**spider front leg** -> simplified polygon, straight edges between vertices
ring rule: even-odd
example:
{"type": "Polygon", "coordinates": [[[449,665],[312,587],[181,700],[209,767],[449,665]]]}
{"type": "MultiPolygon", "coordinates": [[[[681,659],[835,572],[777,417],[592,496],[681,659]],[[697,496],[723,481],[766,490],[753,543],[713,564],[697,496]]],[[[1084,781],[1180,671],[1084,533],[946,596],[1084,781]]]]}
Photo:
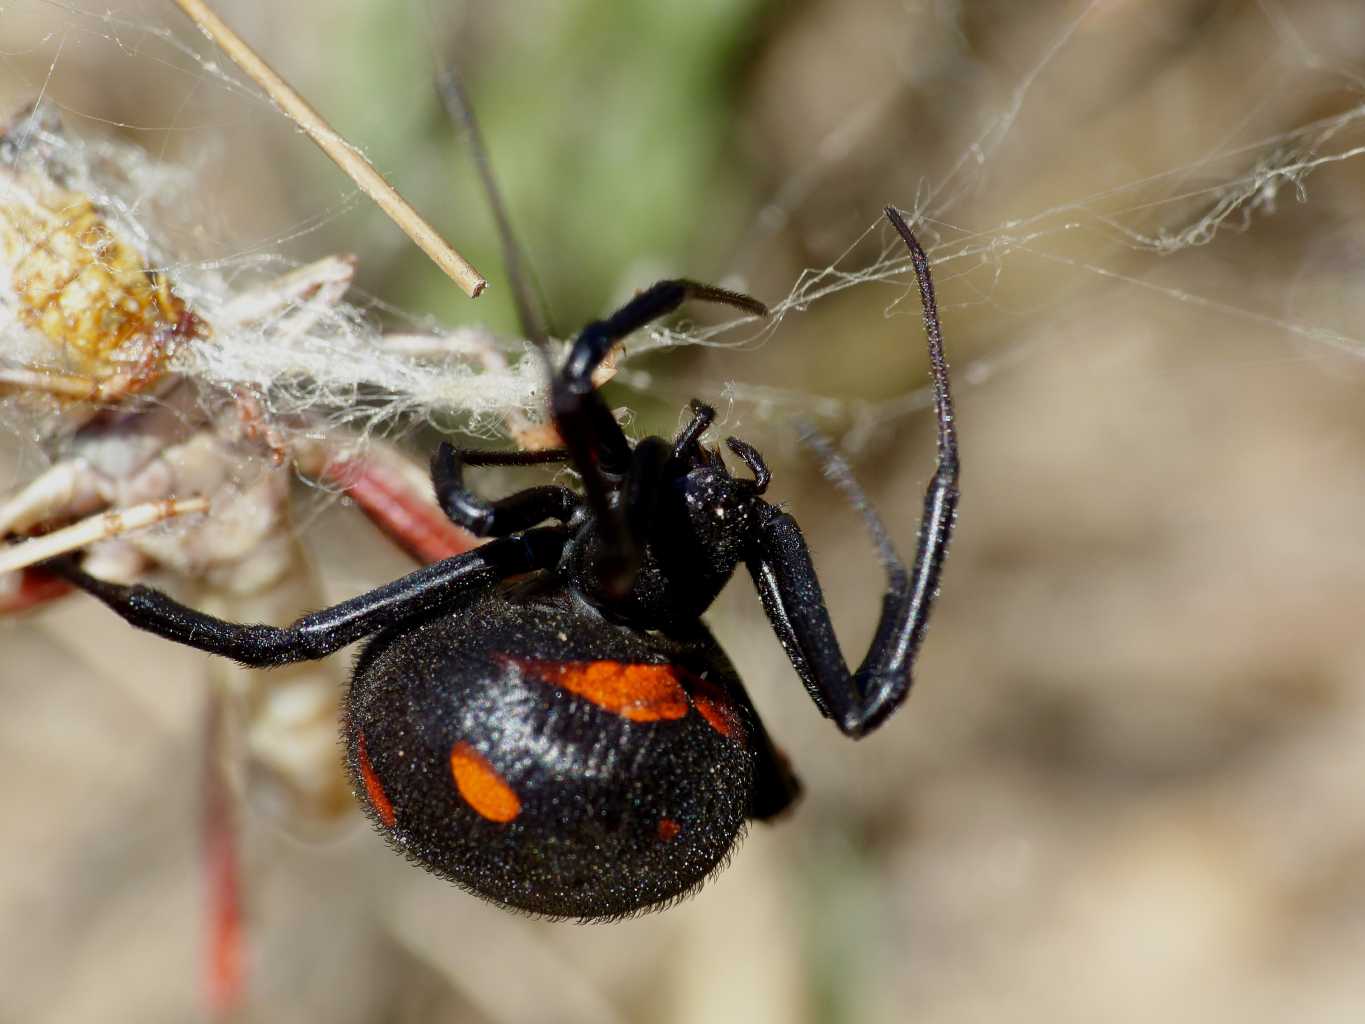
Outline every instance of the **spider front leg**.
{"type": "Polygon", "coordinates": [[[792,516],[766,505],[754,534],[748,566],[775,632],[816,704],[848,736],[861,737],[879,725],[905,700],[911,686],[913,663],[923,640],[955,522],[958,499],[959,460],[951,395],[935,296],[926,255],[899,212],[888,206],[886,214],[909,248],[920,292],[930,360],[937,423],[938,464],[926,491],[914,566],[909,570],[896,554],[880,521],[842,461],[825,447],[826,472],[862,512],[879,551],[889,579],[881,615],[871,647],[856,672],[851,673],[839,647],[805,540],[792,516]]]}
{"type": "Polygon", "coordinates": [[[133,626],[196,649],[228,657],[251,667],[265,667],[321,658],[353,642],[411,619],[440,611],[452,611],[480,597],[506,578],[554,566],[567,540],[562,530],[532,530],[518,537],[502,539],[422,569],[339,604],[302,617],[287,627],[233,623],[196,611],[149,587],[112,584],[84,573],[66,560],[47,563],[55,572],[103,602],[133,626]]]}
{"type": "Polygon", "coordinates": [[[629,589],[639,565],[640,542],[623,513],[609,498],[615,484],[628,475],[632,466],[632,448],[608,406],[592,384],[593,373],[617,342],[631,333],[674,311],[688,298],[730,305],[756,316],[767,316],[766,306],[742,294],[686,280],[666,280],[651,286],[606,319],[589,324],[575,339],[566,362],[551,384],[551,405],[554,422],[583,481],[587,501],[598,522],[605,544],[600,576],[609,589],[619,594],[629,589]]]}
{"type": "Polygon", "coordinates": [[[956,503],[956,492],[937,476],[926,495],[926,509],[914,571],[909,571],[893,552],[885,564],[889,581],[872,647],[857,670],[851,673],[841,652],[804,537],[792,516],[765,505],[765,520],[758,529],[748,567],[768,616],[792,664],[818,706],[845,734],[858,739],[882,723],[907,697],[912,681],[913,663],[921,645],[938,585],[956,503]]]}

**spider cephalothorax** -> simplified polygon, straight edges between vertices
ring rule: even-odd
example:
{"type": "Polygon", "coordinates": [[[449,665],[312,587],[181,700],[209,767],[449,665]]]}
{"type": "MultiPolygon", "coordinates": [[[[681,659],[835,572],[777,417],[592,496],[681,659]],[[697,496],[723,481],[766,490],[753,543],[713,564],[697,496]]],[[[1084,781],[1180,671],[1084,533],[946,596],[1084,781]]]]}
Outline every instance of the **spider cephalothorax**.
{"type": "Polygon", "coordinates": [[[731,475],[719,451],[701,443],[715,413],[698,401],[678,438],[629,441],[592,383],[593,372],[617,341],[691,298],[765,312],[749,297],[687,281],[661,281],[579,335],[551,385],[551,411],[565,448],[535,453],[461,452],[442,444],[432,462],[435,494],[449,518],[490,542],[281,628],[228,623],[194,611],[151,589],[108,584],[67,565],[62,571],[135,625],[176,641],[260,667],[320,657],[363,637],[374,637],[356,665],[342,729],[356,794],[384,836],[411,858],[484,897],[519,909],[556,916],[605,919],[664,905],[694,889],[726,858],[747,819],[771,819],[793,803],[799,784],[769,737],[731,663],[699,619],[741,562],[747,567],[776,635],[817,707],[846,734],[858,738],[876,727],[904,701],[937,587],[956,511],[958,459],[946,364],[926,257],[899,213],[886,211],[909,248],[924,304],[938,425],[938,466],[926,494],[915,562],[907,568],[841,462],[826,452],[831,474],[866,517],[888,575],[879,624],[868,654],[853,672],[840,651],[804,538],[791,515],[764,500],[770,474],[758,452],[740,440],[726,442],[748,475],[731,475]],[[463,483],[463,466],[570,462],[582,478],[582,494],[561,485],[535,487],[494,502],[478,498],[463,483]]]}
{"type": "Polygon", "coordinates": [[[651,437],[636,445],[637,460],[629,474],[616,482],[609,501],[633,521],[628,529],[638,539],[637,554],[625,562],[605,557],[612,541],[589,512],[566,552],[565,568],[574,587],[605,614],[645,629],[660,629],[697,619],[714,600],[744,558],[753,527],[761,515],[761,495],[767,484],[767,472],[757,452],[735,439],[730,439],[732,450],[742,451],[761,477],[736,479],[729,473],[718,451],[701,445],[700,435],[716,415],[710,407],[693,401],[693,420],[671,446],[651,437]],[[616,565],[616,577],[607,572],[616,565]]]}

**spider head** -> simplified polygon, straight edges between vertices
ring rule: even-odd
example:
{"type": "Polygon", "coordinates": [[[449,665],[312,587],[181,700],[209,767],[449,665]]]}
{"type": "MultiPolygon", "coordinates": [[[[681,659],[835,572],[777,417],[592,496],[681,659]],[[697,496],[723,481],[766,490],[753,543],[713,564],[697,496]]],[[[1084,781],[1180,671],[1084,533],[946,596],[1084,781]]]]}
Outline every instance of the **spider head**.
{"type": "Polygon", "coordinates": [[[766,503],[761,500],[771,476],[758,451],[736,438],[728,438],[726,444],[753,476],[732,476],[719,449],[702,445],[700,436],[715,414],[709,408],[694,402],[694,419],[672,444],[659,438],[644,439],[636,449],[649,446],[659,451],[659,475],[647,485],[636,487],[628,478],[614,496],[627,520],[636,523],[643,542],[638,567],[624,592],[612,588],[603,568],[612,565],[607,543],[594,524],[587,525],[575,546],[573,574],[583,595],[611,615],[642,629],[662,628],[673,622],[694,620],[711,605],[747,553],[752,532],[766,503]]]}
{"type": "MultiPolygon", "coordinates": [[[[770,475],[758,452],[744,442],[732,437],[727,439],[727,445],[751,470],[753,478],[733,477],[724,463],[720,450],[695,444],[695,451],[673,483],[669,513],[661,522],[666,532],[677,538],[679,553],[686,557],[691,575],[717,581],[716,594],[744,557],[760,496],[766,491],[770,475]]],[[[680,564],[677,568],[681,574],[690,572],[680,564]]]]}

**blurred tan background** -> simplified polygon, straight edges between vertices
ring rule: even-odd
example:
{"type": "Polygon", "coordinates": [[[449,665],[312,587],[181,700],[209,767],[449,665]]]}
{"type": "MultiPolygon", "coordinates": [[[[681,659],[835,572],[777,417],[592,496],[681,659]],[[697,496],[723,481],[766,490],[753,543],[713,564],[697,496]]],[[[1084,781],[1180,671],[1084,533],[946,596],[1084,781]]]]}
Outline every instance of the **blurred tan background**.
{"type": "MultiPolygon", "coordinates": [[[[791,820],[752,832],[730,869],[692,901],[665,914],[598,928],[539,922],[501,913],[406,865],[356,820],[323,843],[302,840],[259,813],[245,823],[252,990],[239,1020],[519,1022],[1360,1021],[1365,1015],[1365,201],[1365,11],[1356,0],[1077,2],[540,3],[473,5],[221,1],[222,12],[484,268],[496,269],[497,251],[465,157],[430,87],[438,57],[466,74],[508,200],[561,333],[664,273],[736,282],[769,301],[788,295],[805,267],[867,268],[890,238],[874,223],[886,202],[925,213],[958,395],[964,467],[961,525],[911,701],[868,741],[848,743],[810,707],[742,574],[710,616],[809,789],[791,820]]],[[[0,1019],[34,1022],[199,1020],[202,931],[198,837],[204,659],[123,629],[103,611],[78,600],[0,627],[0,743],[7,779],[0,791],[0,1019]]],[[[501,279],[474,305],[459,296],[280,118],[156,34],[215,58],[168,4],[116,4],[122,23],[24,0],[0,10],[0,95],[7,110],[44,90],[78,131],[111,130],[201,170],[184,242],[226,261],[356,251],[364,289],[404,314],[515,330],[501,279]]],[[[917,311],[903,278],[838,291],[789,316],[760,347],[681,350],[634,364],[652,376],[648,392],[617,389],[641,430],[672,430],[686,398],[737,384],[723,424],[771,453],[775,489],[805,525],[848,653],[861,656],[880,600],[880,572],[857,521],[793,445],[788,412],[802,411],[857,447],[855,467],[907,551],[932,456],[917,311]],[[760,386],[797,399],[764,405],[760,386]]],[[[336,599],[408,567],[351,510],[301,497],[300,531],[336,599]]]]}

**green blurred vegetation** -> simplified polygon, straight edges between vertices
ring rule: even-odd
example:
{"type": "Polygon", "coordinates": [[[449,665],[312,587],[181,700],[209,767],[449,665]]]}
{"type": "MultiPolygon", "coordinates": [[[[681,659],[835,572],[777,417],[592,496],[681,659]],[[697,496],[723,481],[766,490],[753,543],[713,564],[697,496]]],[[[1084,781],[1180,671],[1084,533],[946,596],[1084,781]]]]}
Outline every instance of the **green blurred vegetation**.
{"type": "Polygon", "coordinates": [[[443,323],[483,322],[510,334],[519,333],[493,225],[464,140],[447,118],[431,83],[414,93],[412,66],[455,65],[466,81],[505,201],[560,332],[571,331],[657,272],[703,277],[725,266],[739,214],[752,204],[753,173],[736,159],[733,107],[766,5],[760,2],[648,3],[593,2],[537,5],[529,12],[470,12],[459,32],[434,31],[419,5],[378,5],[355,17],[329,19],[323,27],[337,68],[364,68],[339,77],[327,104],[338,124],[351,126],[375,162],[418,182],[435,203],[427,213],[490,279],[490,289],[472,307],[415,248],[384,267],[361,266],[366,285],[402,309],[429,312],[443,323]],[[706,223],[697,223],[696,210],[707,209],[706,223]]]}

